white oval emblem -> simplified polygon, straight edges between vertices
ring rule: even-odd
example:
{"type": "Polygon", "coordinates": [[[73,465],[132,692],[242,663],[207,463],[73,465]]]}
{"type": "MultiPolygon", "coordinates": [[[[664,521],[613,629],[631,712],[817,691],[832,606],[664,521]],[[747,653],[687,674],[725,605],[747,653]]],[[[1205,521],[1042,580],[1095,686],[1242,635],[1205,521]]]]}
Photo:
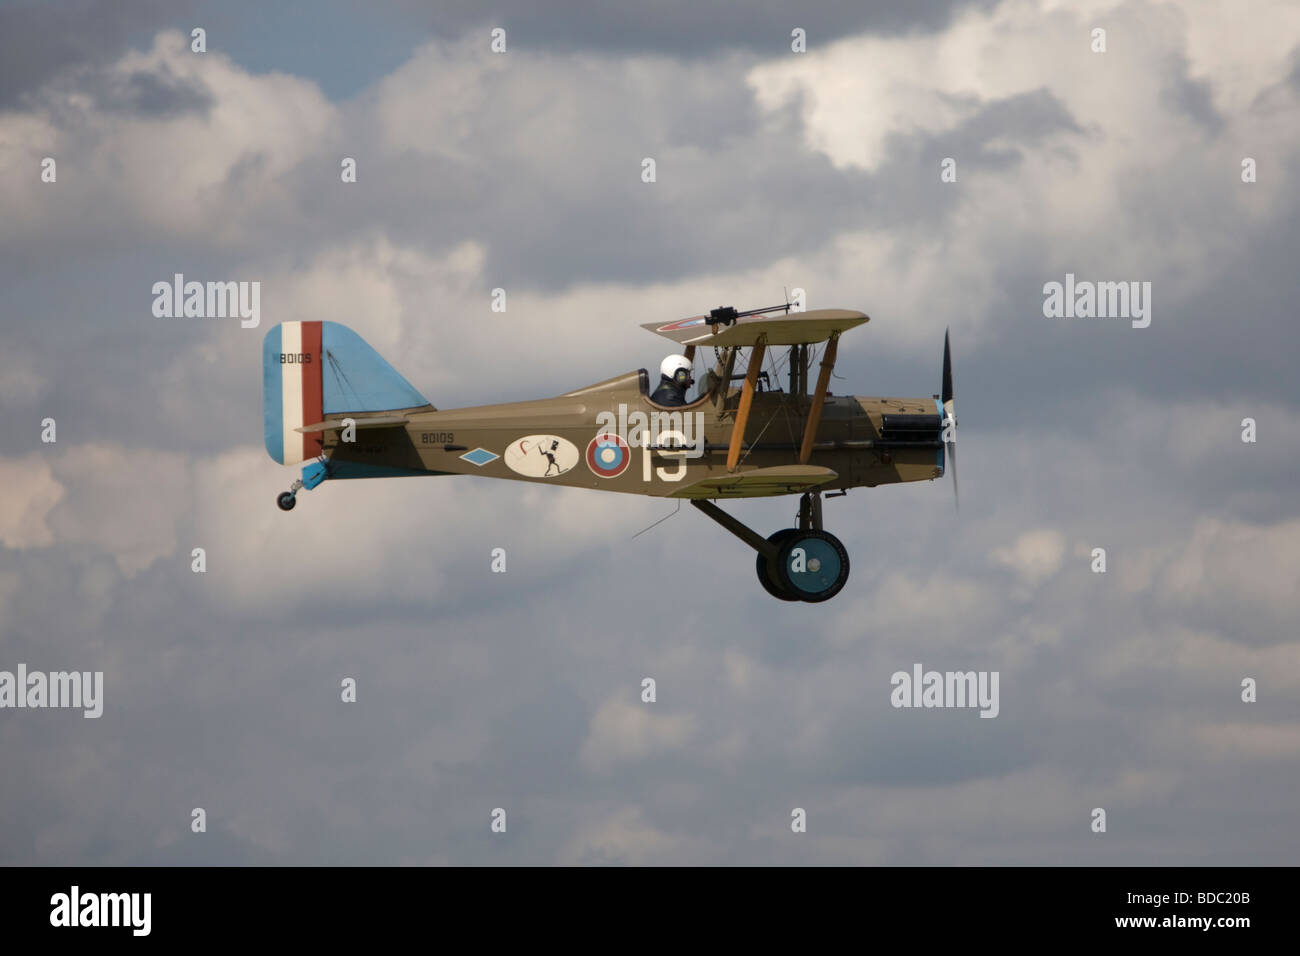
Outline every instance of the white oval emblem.
{"type": "Polygon", "coordinates": [[[516,473],[533,478],[548,478],[563,475],[577,464],[579,457],[578,450],[570,441],[557,436],[540,434],[526,436],[513,440],[505,450],[503,457],[507,466],[516,473]]]}

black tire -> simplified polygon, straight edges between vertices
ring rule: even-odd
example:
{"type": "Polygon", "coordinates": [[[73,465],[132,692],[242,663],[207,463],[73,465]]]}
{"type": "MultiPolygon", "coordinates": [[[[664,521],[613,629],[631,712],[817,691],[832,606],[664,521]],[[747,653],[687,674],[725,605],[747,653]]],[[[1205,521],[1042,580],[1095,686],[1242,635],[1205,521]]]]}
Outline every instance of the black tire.
{"type": "MultiPolygon", "coordinates": [[[[771,595],[779,600],[791,602],[801,600],[797,595],[789,591],[781,589],[776,582],[776,574],[765,557],[760,552],[756,557],[756,569],[759,580],[764,589],[771,595]]],[[[769,536],[767,540],[779,548],[787,536],[798,533],[797,529],[782,529],[769,536]]]]}
{"type": "Polygon", "coordinates": [[[808,603],[818,603],[828,600],[838,594],[847,581],[850,567],[847,551],[840,540],[828,532],[814,530],[796,531],[782,539],[778,558],[773,573],[779,587],[808,603]],[[795,548],[802,548],[805,553],[799,558],[803,571],[793,571],[792,566],[795,548]]]}
{"type": "Polygon", "coordinates": [[[277,504],[280,509],[287,512],[293,509],[296,503],[296,496],[290,492],[283,492],[277,498],[277,504]]]}

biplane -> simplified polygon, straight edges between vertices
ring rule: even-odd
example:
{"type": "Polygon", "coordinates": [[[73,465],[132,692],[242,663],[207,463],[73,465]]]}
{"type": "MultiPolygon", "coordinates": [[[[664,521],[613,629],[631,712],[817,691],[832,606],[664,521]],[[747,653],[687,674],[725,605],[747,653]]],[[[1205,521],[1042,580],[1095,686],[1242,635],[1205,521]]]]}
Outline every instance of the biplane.
{"type": "Polygon", "coordinates": [[[862,312],[837,309],[797,311],[788,304],[743,312],[727,306],[681,321],[642,326],[672,341],[692,363],[712,356],[696,397],[677,407],[657,405],[644,368],[550,398],[449,410],[437,409],[353,331],[333,321],[292,321],[269,329],[263,343],[265,444],[273,460],[285,465],[303,463],[302,475],[276,502],[286,512],[295,506],[297,493],[328,480],[403,476],[465,474],[687,500],[754,550],[758,580],[769,594],[784,601],[824,602],[843,589],[851,567],[845,545],[823,527],[823,498],[844,495],[847,489],[940,478],[945,473],[945,453],[955,456],[955,423],[950,350],[945,333],[941,394],[922,399],[834,395],[828,390],[841,334],[870,320],[862,312]],[[764,537],[718,506],[720,500],[780,495],[800,495],[797,524],[764,537]],[[785,382],[781,378],[775,350],[784,350],[785,382]],[[809,373],[819,357],[815,387],[809,389],[809,373]]]}

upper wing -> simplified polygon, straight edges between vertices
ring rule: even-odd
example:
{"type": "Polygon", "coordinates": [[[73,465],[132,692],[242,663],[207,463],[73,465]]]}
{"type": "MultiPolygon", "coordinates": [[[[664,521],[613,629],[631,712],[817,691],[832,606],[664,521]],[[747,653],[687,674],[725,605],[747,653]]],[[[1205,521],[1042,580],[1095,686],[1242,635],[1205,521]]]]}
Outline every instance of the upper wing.
{"type": "Polygon", "coordinates": [[[809,465],[782,465],[754,469],[733,474],[721,473],[676,488],[665,496],[679,498],[733,498],[771,496],[803,492],[837,478],[837,473],[829,468],[809,465]]]}
{"type": "Polygon", "coordinates": [[[709,316],[698,316],[666,324],[654,323],[642,324],[643,328],[668,338],[682,345],[754,346],[760,334],[766,335],[766,345],[771,346],[818,343],[829,338],[832,333],[846,330],[869,321],[869,315],[853,310],[824,309],[775,315],[765,314],[742,316],[729,325],[712,324],[709,316]]]}

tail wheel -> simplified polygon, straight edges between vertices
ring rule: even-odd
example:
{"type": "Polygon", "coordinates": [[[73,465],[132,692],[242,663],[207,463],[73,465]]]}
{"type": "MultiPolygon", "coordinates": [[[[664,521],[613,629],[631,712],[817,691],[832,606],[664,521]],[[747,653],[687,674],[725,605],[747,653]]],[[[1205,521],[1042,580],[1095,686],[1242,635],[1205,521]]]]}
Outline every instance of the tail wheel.
{"type": "Polygon", "coordinates": [[[848,578],[850,566],[848,554],[841,541],[827,531],[811,530],[778,532],[784,536],[779,544],[779,553],[772,572],[778,588],[805,602],[816,603],[828,600],[842,589],[848,578]]]}
{"type": "MultiPolygon", "coordinates": [[[[759,580],[765,590],[772,596],[784,601],[797,601],[801,598],[778,583],[778,572],[775,566],[760,553],[756,557],[756,569],[759,580]]],[[[782,529],[769,536],[767,540],[778,547],[778,552],[786,537],[800,533],[796,529],[782,529]]]]}
{"type": "Polygon", "coordinates": [[[280,509],[287,512],[293,509],[296,503],[296,496],[290,492],[283,492],[277,498],[277,504],[280,509]]]}

